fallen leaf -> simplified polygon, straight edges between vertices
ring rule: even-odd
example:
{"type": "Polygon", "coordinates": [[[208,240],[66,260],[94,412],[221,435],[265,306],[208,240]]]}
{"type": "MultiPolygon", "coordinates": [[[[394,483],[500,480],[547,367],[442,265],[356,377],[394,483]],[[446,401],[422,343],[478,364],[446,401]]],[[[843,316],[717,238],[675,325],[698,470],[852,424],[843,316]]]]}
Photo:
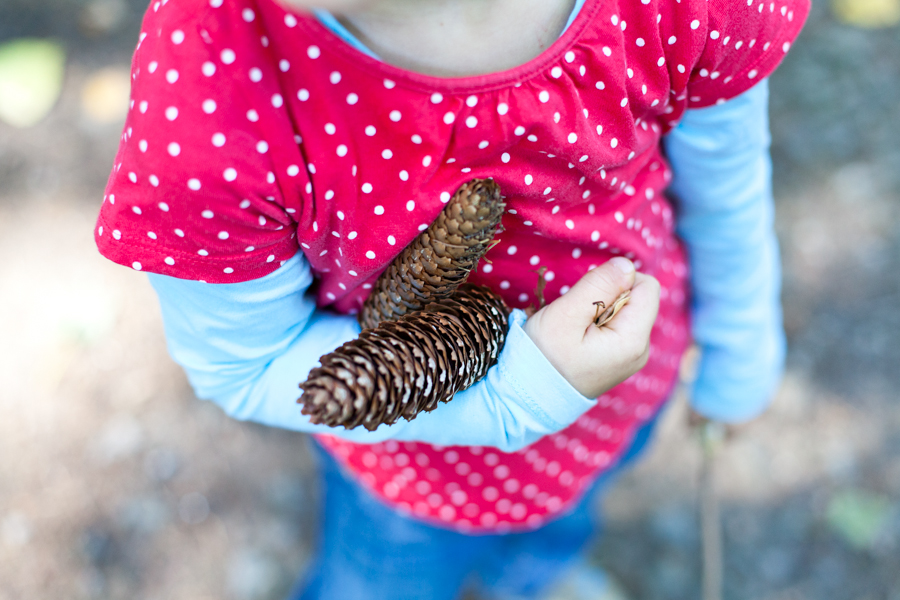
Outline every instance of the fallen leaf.
{"type": "Polygon", "coordinates": [[[837,19],[845,24],[867,28],[881,28],[890,27],[900,24],[900,0],[832,0],[832,9],[837,19]]]}
{"type": "Polygon", "coordinates": [[[860,550],[873,547],[889,521],[891,505],[885,497],[879,495],[857,490],[849,490],[839,493],[830,500],[827,510],[827,521],[831,529],[843,538],[852,546],[860,550]]]}

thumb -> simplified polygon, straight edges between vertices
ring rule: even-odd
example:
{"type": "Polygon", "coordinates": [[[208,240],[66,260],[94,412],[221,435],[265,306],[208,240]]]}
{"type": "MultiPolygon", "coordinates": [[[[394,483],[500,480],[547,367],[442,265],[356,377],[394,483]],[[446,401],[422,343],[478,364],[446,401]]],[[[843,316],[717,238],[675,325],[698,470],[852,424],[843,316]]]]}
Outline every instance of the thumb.
{"type": "Polygon", "coordinates": [[[635,281],[635,268],[631,261],[623,257],[615,257],[602,265],[591,270],[585,275],[565,294],[544,308],[547,312],[542,318],[548,325],[552,322],[561,326],[566,322],[567,327],[572,328],[576,323],[585,327],[590,325],[596,313],[595,302],[601,301],[608,307],[624,292],[632,288],[635,281]]]}

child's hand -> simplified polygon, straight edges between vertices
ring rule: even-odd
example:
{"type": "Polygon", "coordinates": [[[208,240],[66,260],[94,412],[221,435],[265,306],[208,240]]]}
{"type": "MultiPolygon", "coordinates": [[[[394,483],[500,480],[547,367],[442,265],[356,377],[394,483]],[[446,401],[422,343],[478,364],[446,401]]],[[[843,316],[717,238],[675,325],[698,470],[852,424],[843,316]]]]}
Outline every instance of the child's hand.
{"type": "Polygon", "coordinates": [[[650,332],[658,312],[660,287],[656,278],[636,272],[631,261],[622,257],[616,257],[586,274],[565,294],[535,313],[525,324],[524,330],[560,374],[577,390],[588,398],[595,398],[637,372],[647,363],[650,332]],[[600,329],[591,322],[595,312],[594,302],[601,300],[609,307],[621,293],[631,289],[631,298],[613,320],[600,329]]]}

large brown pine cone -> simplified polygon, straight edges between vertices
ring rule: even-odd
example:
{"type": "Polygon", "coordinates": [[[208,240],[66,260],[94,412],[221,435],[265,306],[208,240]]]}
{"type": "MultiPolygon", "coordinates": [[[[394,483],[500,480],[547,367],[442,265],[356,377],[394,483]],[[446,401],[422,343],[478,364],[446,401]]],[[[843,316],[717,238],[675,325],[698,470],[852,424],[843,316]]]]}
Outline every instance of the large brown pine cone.
{"type": "Polygon", "coordinates": [[[395,321],[384,321],[378,327],[363,330],[359,337],[320,359],[322,365],[312,370],[307,381],[301,384],[303,413],[310,415],[312,422],[351,429],[361,425],[372,431],[382,423],[393,424],[401,417],[411,420],[420,412],[433,410],[439,403],[448,401],[458,392],[466,389],[486,375],[487,371],[495,362],[505,342],[509,310],[500,297],[485,287],[465,284],[452,297],[426,305],[423,310],[410,313],[395,321]]]}

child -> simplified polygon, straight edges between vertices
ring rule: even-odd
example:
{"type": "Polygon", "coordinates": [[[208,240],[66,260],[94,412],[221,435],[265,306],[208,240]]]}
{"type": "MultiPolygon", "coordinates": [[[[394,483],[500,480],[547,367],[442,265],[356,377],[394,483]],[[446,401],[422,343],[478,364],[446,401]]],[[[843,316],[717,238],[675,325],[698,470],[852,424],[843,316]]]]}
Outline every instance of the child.
{"type": "Polygon", "coordinates": [[[133,63],[132,106],[95,233],[101,252],[115,262],[150,272],[162,306],[171,353],[185,368],[199,397],[213,399],[234,417],[318,434],[327,485],[322,550],[303,593],[305,598],[453,598],[473,576],[496,598],[535,598],[574,563],[590,532],[586,510],[588,493],[641,447],[673,384],[690,333],[704,351],[693,406],[707,417],[736,422],[759,414],[779,378],[784,352],[780,324],[777,246],[772,228],[764,84],[795,38],[808,11],[808,0],[578,0],[332,0],[312,16],[300,0],[285,8],[269,0],[158,0],[149,9],[133,63]],[[437,214],[461,183],[486,176],[496,179],[509,203],[499,241],[469,280],[493,287],[517,310],[535,302],[536,270],[544,266],[548,305],[529,319],[515,309],[505,349],[485,379],[428,415],[373,432],[334,430],[309,424],[296,407],[297,386],[320,356],[359,334],[354,315],[380,272],[437,214]],[[633,299],[603,331],[590,326],[595,300],[611,301],[628,288],[633,299]],[[671,189],[679,197],[677,221],[665,195],[674,173],[671,189]],[[687,250],[694,322],[689,332],[687,250]]]}

